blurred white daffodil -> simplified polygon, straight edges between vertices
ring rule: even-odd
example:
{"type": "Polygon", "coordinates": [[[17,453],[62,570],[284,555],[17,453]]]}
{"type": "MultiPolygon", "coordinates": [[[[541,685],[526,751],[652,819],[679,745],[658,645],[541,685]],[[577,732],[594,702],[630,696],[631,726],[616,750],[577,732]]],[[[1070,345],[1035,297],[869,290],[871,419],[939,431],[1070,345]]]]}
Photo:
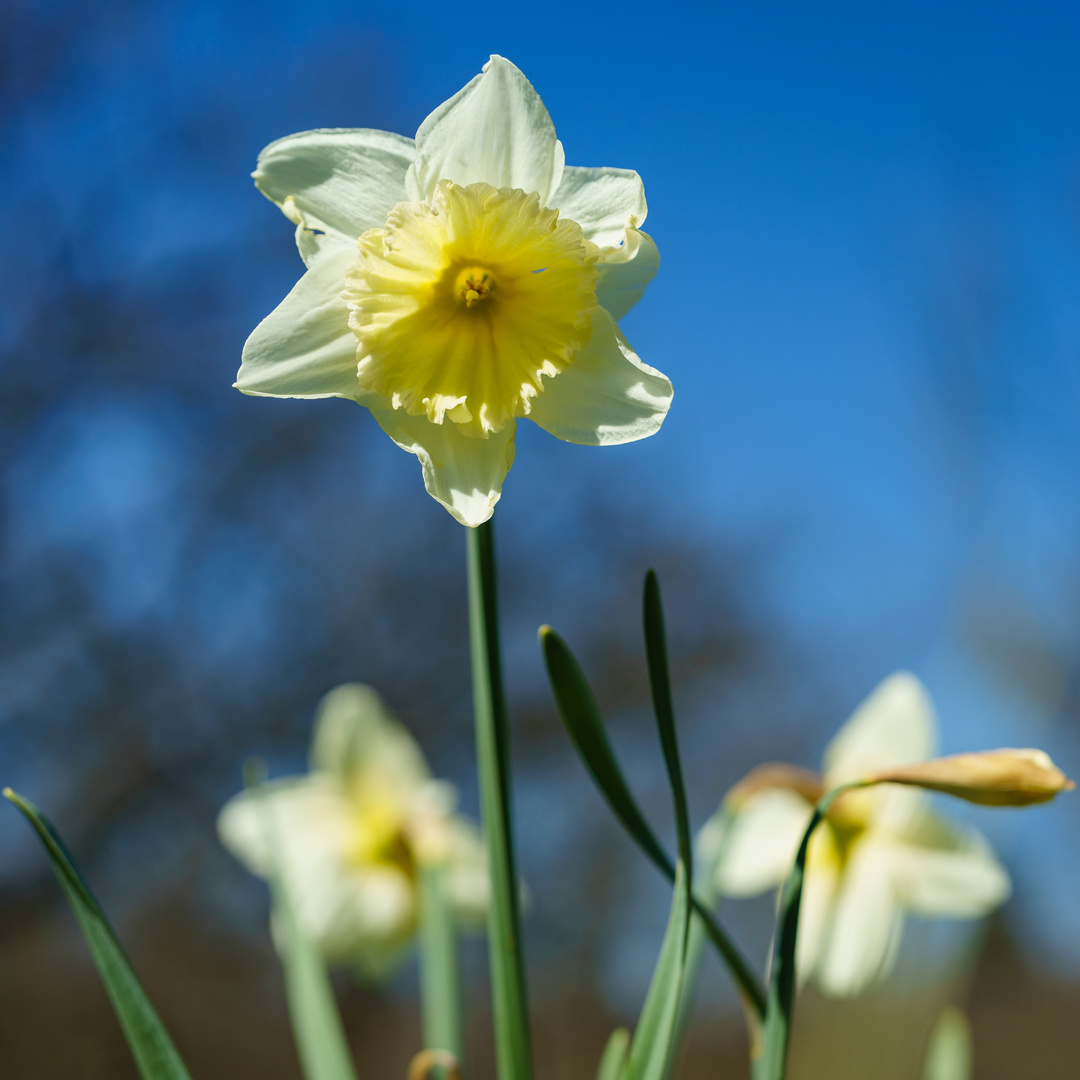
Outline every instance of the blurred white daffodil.
{"type": "Polygon", "coordinates": [[[308,272],[247,341],[236,386],[247,394],[282,397],[345,397],[365,405],[394,442],[420,459],[427,491],[460,522],[474,527],[490,517],[513,459],[516,418],[527,416],[559,439],[594,445],[625,443],[657,432],[673,399],[669,380],[639,359],[616,324],[642,295],[659,264],[656,245],[640,228],[647,211],[641,178],[629,169],[568,167],[548,111],[525,76],[504,58],[493,55],[481,74],[426,118],[414,139],[370,129],[326,129],[298,133],[270,144],[259,156],[255,184],[297,225],[296,240],[308,272]]]}
{"type": "MultiPolygon", "coordinates": [[[[856,995],[884,977],[894,964],[906,912],[931,917],[979,917],[1002,903],[1011,891],[1008,876],[979,832],[947,822],[931,811],[922,790],[885,784],[842,794],[810,840],[799,926],[796,964],[800,979],[813,978],[826,993],[836,996],[856,995]]],[[[923,761],[932,755],[936,736],[932,706],[926,691],[914,676],[901,672],[886,679],[856,711],[827,747],[821,780],[799,770],[765,768],[731,791],[727,808],[735,815],[717,874],[721,894],[747,897],[780,885],[788,874],[817,798],[826,791],[875,773],[923,761]]]]}
{"type": "Polygon", "coordinates": [[[279,779],[233,797],[222,810],[217,825],[223,844],[257,876],[280,874],[303,930],[330,962],[350,964],[363,979],[378,979],[392,970],[412,938],[417,924],[417,875],[424,865],[438,865],[449,902],[461,923],[481,925],[488,904],[489,882],[484,849],[476,826],[452,812],[456,796],[449,783],[433,780],[417,744],[371,688],[349,683],[328,693],[318,709],[308,775],[279,779]]]}

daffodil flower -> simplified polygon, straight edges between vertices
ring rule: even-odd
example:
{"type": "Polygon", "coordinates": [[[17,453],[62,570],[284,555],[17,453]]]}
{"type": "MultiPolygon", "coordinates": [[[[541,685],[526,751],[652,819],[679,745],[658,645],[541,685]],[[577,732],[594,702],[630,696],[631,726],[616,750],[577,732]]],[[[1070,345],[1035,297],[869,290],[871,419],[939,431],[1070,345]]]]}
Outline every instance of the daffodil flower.
{"type": "Polygon", "coordinates": [[[414,139],[366,128],[305,131],[271,143],[259,156],[255,184],[296,224],[296,240],[308,272],[247,341],[236,385],[244,393],[280,397],[348,397],[367,407],[394,442],[420,459],[427,491],[458,520],[472,527],[490,518],[513,459],[516,420],[526,416],[561,440],[602,446],[641,439],[658,431],[673,398],[670,381],[640,360],[617,326],[655,274],[660,260],[653,240],[640,229],[647,211],[641,178],[632,170],[567,166],[548,111],[524,75],[504,58],[493,55],[481,74],[426,118],[414,139]]]}
{"type": "MultiPolygon", "coordinates": [[[[905,913],[934,917],[979,917],[1002,903],[1010,892],[1009,878],[982,835],[948,822],[932,812],[924,791],[888,783],[843,793],[810,839],[795,961],[800,979],[813,978],[828,995],[849,996],[865,990],[890,972],[899,947],[905,913]]],[[[826,751],[822,779],[789,769],[766,770],[734,788],[728,809],[736,814],[718,873],[719,892],[729,896],[749,896],[780,885],[788,873],[817,798],[827,790],[924,761],[934,753],[935,725],[931,701],[917,678],[900,672],[885,680],[837,733],[826,751]]]]}
{"type": "Polygon", "coordinates": [[[417,921],[417,874],[423,865],[440,865],[449,901],[461,923],[482,925],[490,891],[485,855],[476,827],[453,812],[454,792],[449,783],[433,780],[417,744],[370,687],[349,683],[330,692],[320,705],[313,738],[310,772],[304,776],[281,779],[235,796],[222,810],[217,826],[224,845],[258,876],[280,873],[303,929],[329,962],[350,964],[363,979],[379,979],[392,970],[414,935],[417,921]]]}

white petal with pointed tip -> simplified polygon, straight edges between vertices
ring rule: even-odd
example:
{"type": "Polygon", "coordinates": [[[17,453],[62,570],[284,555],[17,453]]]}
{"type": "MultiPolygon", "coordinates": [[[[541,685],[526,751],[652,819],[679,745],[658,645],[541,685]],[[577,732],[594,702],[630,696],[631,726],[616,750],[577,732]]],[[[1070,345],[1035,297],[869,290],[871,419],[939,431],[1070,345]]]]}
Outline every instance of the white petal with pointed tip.
{"type": "Polygon", "coordinates": [[[413,200],[430,199],[440,178],[462,185],[483,181],[497,188],[516,188],[539,193],[542,204],[547,204],[563,174],[564,156],[547,109],[523,73],[507,59],[493,54],[480,75],[431,113],[422,123],[416,134],[417,159],[406,182],[413,200]]]}
{"type": "Polygon", "coordinates": [[[569,442],[587,445],[613,445],[639,440],[655,433],[666,418],[673,395],[671,383],[663,374],[643,363],[631,347],[608,312],[598,307],[593,313],[593,332],[589,343],[575,354],[572,363],[560,374],[544,381],[544,390],[533,401],[529,418],[550,433],[569,442]]]}
{"type": "Polygon", "coordinates": [[[254,178],[259,189],[286,212],[298,226],[298,245],[308,265],[329,246],[353,245],[364,231],[383,225],[392,206],[405,199],[405,174],[416,158],[413,140],[392,133],[370,129],[318,129],[291,135],[271,143],[260,153],[254,178]]]}
{"type": "Polygon", "coordinates": [[[389,711],[378,694],[366,685],[355,683],[339,686],[323,697],[318,709],[312,743],[311,768],[336,774],[346,783],[356,779],[356,774],[377,775],[381,786],[400,795],[402,801],[411,798],[430,781],[430,773],[419,747],[408,731],[389,711]]]}
{"type": "Polygon", "coordinates": [[[797,793],[785,789],[770,789],[751,796],[733,820],[716,877],[721,895],[741,897],[752,896],[781,884],[791,868],[801,840],[812,814],[812,807],[797,793]]]}
{"type": "Polygon", "coordinates": [[[580,225],[587,239],[601,247],[619,248],[624,242],[627,227],[640,227],[648,214],[643,184],[639,175],[631,170],[602,167],[581,167],[567,166],[563,172],[562,179],[549,204],[559,210],[562,217],[570,218],[580,225]]]}
{"type": "Polygon", "coordinates": [[[340,295],[345,283],[345,272],[355,257],[355,250],[339,249],[316,262],[304,275],[278,307],[257,326],[246,342],[236,385],[244,393],[260,396],[316,398],[334,397],[356,397],[358,393],[356,339],[348,325],[349,309],[340,295]]]}
{"type": "Polygon", "coordinates": [[[848,781],[856,780],[875,770],[924,760],[932,755],[936,739],[933,705],[922,683],[909,672],[899,672],[885,679],[857,709],[830,742],[824,757],[826,786],[831,788],[848,781]]]}
{"type": "Polygon", "coordinates": [[[427,491],[463,525],[474,527],[489,519],[500,496],[502,485],[515,455],[514,422],[485,438],[470,438],[460,433],[456,425],[449,421],[439,424],[429,422],[425,416],[410,416],[402,409],[393,409],[365,401],[382,428],[396,444],[419,458],[427,491]]]}
{"type": "Polygon", "coordinates": [[[630,227],[626,232],[626,242],[623,247],[605,253],[598,265],[598,278],[596,288],[597,302],[617,320],[625,316],[642,297],[646,288],[659,270],[660,258],[656,244],[648,234],[630,227]]]}

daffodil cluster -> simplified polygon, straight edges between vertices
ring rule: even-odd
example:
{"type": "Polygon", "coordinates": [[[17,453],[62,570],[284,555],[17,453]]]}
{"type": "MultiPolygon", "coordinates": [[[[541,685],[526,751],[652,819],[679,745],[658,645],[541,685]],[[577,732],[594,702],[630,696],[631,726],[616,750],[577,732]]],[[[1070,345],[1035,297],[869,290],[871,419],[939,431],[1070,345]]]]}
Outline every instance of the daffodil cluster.
{"type": "Polygon", "coordinates": [[[370,129],[323,129],[295,134],[271,143],[259,156],[255,184],[296,226],[296,242],[308,270],[278,308],[257,327],[246,344],[236,386],[246,394],[308,398],[343,397],[365,405],[394,442],[420,459],[427,491],[464,524],[475,527],[490,517],[513,459],[516,421],[526,416],[559,439],[601,446],[641,439],[658,431],[673,398],[669,380],[639,359],[618,326],[658,270],[657,246],[641,228],[648,210],[639,174],[627,169],[567,166],[548,111],[525,76],[509,60],[493,55],[481,74],[427,117],[413,138],[370,129]]]}

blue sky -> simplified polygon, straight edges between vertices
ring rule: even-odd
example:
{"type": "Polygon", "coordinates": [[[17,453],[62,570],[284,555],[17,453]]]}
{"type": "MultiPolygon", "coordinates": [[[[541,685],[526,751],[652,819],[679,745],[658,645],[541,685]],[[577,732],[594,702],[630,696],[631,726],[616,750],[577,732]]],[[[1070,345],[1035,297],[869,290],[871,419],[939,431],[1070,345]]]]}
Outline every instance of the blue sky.
{"type": "MultiPolygon", "coordinates": [[[[947,746],[1044,741],[1077,773],[1076,716],[1064,721],[1079,642],[1080,452],[1080,11],[1075,4],[582,4],[558,8],[511,4],[189,3],[112,4],[91,15],[62,3],[35,9],[75,43],[12,70],[27,86],[18,112],[6,121],[7,232],[22,257],[6,261],[0,341],[15,332],[29,297],[48,289],[49,258],[68,252],[77,278],[123,293],[130,281],[171,279],[202,258],[230,265],[236,302],[207,366],[228,387],[246,331],[276,304],[300,270],[284,256],[292,238],[277,210],[255,193],[248,175],[262,144],[313,126],[381,126],[408,134],[498,51],[522,67],[546,101],[571,164],[631,166],[643,175],[663,268],[624,328],[643,358],[673,378],[676,402],[659,437],[614,451],[605,466],[647,493],[657,513],[763,549],[759,604],[818,657],[825,682],[851,706],[894,667],[913,666],[940,699],[947,746]],[[1051,670],[1032,697],[973,657],[966,627],[973,614],[1025,625],[1051,670]]],[[[192,481],[187,463],[199,435],[158,404],[152,422],[111,404],[90,420],[73,419],[62,438],[89,449],[47,474],[27,464],[17,485],[37,529],[112,529],[192,481]]],[[[1075,812],[1065,807],[1000,832],[1030,874],[1039,917],[1026,923],[1046,951],[1066,933],[1080,965],[1080,932],[1071,911],[1044,898],[1080,881],[1075,812]],[[1037,832],[1070,848],[1059,858],[1025,844],[1037,832]]],[[[524,425],[499,516],[525,529],[539,490],[553,491],[590,457],[524,425]]],[[[419,485],[414,462],[385,453],[386,474],[419,485]]],[[[93,364],[78,376],[96,394],[105,382],[93,364]]],[[[112,558],[127,569],[139,561],[117,541],[112,558]]],[[[30,448],[57,443],[49,427],[30,448]]]]}

